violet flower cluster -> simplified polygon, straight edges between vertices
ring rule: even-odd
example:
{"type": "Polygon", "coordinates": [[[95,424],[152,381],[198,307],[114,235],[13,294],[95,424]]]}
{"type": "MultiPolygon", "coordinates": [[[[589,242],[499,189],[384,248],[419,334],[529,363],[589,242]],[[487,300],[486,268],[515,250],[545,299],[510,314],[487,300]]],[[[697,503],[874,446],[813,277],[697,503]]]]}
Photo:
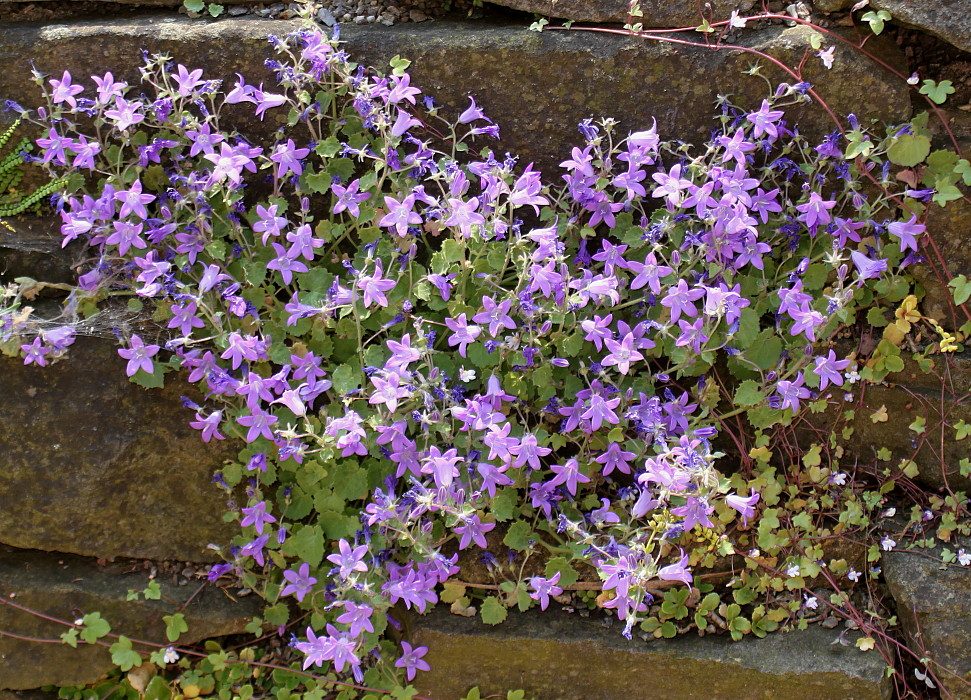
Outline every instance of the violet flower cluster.
{"type": "MultiPolygon", "coordinates": [[[[867,199],[834,134],[814,148],[785,123],[784,107],[805,100],[800,86],[784,86],[753,110],[723,104],[719,127],[699,154],[663,139],[659,124],[622,137],[613,121],[580,124],[582,138],[553,181],[511,156],[469,149],[499,132],[473,100],[454,124],[440,117],[433,100],[412,85],[401,61],[387,77],[353,65],[336,40],[311,29],[273,40],[276,83],[220,82],[162,56],[146,57],[140,87],[106,74],[77,82],[70,74],[38,80],[47,93],[39,160],[58,175],[71,174],[74,188],[58,201],[64,244],[82,242],[97,259],[81,275],[71,303],[126,293],[154,306],[166,332],[123,327],[127,375],[148,384],[181,367],[207,397],[201,405],[187,400],[202,441],[238,439],[240,459],[216,478],[246,498],[238,513],[243,532],[211,577],[234,572],[274,602],[285,600],[312,613],[310,625],[294,644],[307,668],[325,665],[361,680],[391,648],[381,635],[395,620],[392,605],[425,612],[459,571],[460,556],[476,548],[513,559],[556,555],[593,566],[628,636],[649,603],[652,581],[693,582],[688,545],[693,530],[720,533],[737,517],[745,528],[756,517],[759,493],[733,491],[717,468],[722,421],[741,413],[761,430],[783,423],[840,385],[855,361],[825,344],[840,327],[854,321],[858,300],[916,258],[923,227],[914,216],[892,221],[872,219],[884,202],[867,199]],[[284,126],[266,142],[223,127],[245,113],[284,126]],[[524,543],[509,539],[513,523],[528,524],[524,543]]],[[[563,591],[558,570],[515,581],[542,608],[563,591]]],[[[71,342],[69,329],[40,335],[22,348],[26,362],[39,364],[71,342]]],[[[390,657],[409,679],[427,667],[423,649],[404,644],[390,657]]],[[[4,315],[6,338],[26,329],[4,315]]]]}

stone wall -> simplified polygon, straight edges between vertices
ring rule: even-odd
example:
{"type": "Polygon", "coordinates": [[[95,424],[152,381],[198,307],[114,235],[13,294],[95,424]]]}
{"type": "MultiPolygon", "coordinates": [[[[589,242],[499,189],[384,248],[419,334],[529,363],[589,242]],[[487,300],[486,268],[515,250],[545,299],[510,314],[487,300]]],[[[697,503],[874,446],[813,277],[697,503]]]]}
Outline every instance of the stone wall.
{"type": "MultiPolygon", "coordinates": [[[[45,370],[0,358],[0,464],[0,596],[68,620],[80,610],[101,610],[129,635],[160,640],[163,605],[125,602],[127,590],[144,588],[153,569],[171,599],[184,604],[199,585],[200,563],[214,560],[209,543],[225,543],[233,530],[220,519],[224,495],[211,484],[211,474],[237,447],[202,444],[188,427],[176,381],[161,391],[146,391],[126,381],[111,338],[79,339],[67,361],[45,370]]],[[[560,31],[526,32],[527,15],[491,9],[485,19],[445,18],[421,23],[352,25],[342,29],[347,51],[360,62],[381,66],[397,54],[413,60],[413,80],[453,114],[466,106],[469,93],[502,128],[503,148],[551,173],[577,139],[576,124],[586,117],[613,116],[624,130],[645,127],[653,115],[664,137],[696,141],[708,136],[715,95],[729,89],[740,103],[755,103],[764,89],[762,79],[741,75],[750,58],[722,51],[666,45],[610,35],[560,31]]],[[[599,630],[577,618],[521,616],[493,631],[440,611],[414,622],[413,635],[440,656],[435,672],[419,680],[436,700],[448,700],[474,683],[495,690],[523,685],[542,698],[634,698],[647,685],[665,697],[776,697],[834,698],[890,697],[881,661],[829,645],[837,633],[818,629],[733,645],[718,637],[648,643],[622,641],[617,630],[599,630]],[[726,679],[722,695],[689,691],[690,682],[715,675],[726,679]],[[597,660],[588,678],[575,665],[580,655],[597,660]],[[655,679],[678,673],[684,684],[661,687],[655,679]],[[630,669],[629,677],[609,677],[608,668],[630,669]]],[[[184,18],[165,0],[153,0],[145,13],[0,24],[0,97],[34,105],[37,88],[26,80],[28,60],[41,72],[82,76],[108,71],[134,82],[141,50],[166,53],[186,66],[204,66],[209,77],[229,78],[238,71],[254,82],[272,79],[263,63],[265,36],[295,29],[294,21],[261,19],[258,12],[214,21],[184,18]]],[[[894,553],[885,570],[912,642],[923,644],[928,654],[966,674],[971,579],[966,569],[943,574],[913,555],[894,553]]],[[[811,62],[808,75],[836,111],[898,124],[912,115],[912,95],[904,81],[850,50],[839,49],[832,70],[811,62]]],[[[94,681],[111,666],[97,648],[75,650],[0,639],[0,690],[94,681]]],[[[67,282],[82,250],[60,249],[52,220],[16,221],[17,235],[0,230],[0,280],[25,276],[67,282]]],[[[862,416],[853,448],[864,452],[884,444],[903,454],[911,447],[903,439],[919,396],[931,407],[954,399],[907,371],[892,385],[871,389],[867,405],[900,404],[891,422],[875,425],[862,416]]],[[[964,49],[971,49],[971,0],[931,3],[872,0],[873,8],[886,8],[908,25],[964,49]]],[[[196,639],[239,632],[258,609],[252,598],[234,605],[216,588],[204,584],[187,609],[196,639]]],[[[514,11],[553,12],[566,19],[623,22],[627,4],[616,0],[505,0],[514,11]]],[[[959,205],[934,219],[929,230],[946,252],[953,274],[971,274],[968,208],[959,205]]],[[[789,63],[800,59],[812,31],[779,23],[738,32],[738,41],[789,63]]],[[[646,25],[669,26],[694,22],[696,0],[641,1],[646,25]]],[[[920,456],[930,488],[971,486],[956,474],[961,449],[947,450],[944,467],[929,453],[920,456]]],[[[0,606],[0,629],[38,638],[56,633],[10,607],[0,606]]],[[[818,19],[837,31],[848,31],[847,0],[817,0],[818,19]]],[[[909,74],[908,56],[886,35],[867,45],[892,67],[909,74]]],[[[834,127],[817,107],[797,114],[802,131],[819,136],[834,127]]],[[[968,358],[958,358],[955,368],[960,394],[969,388],[968,358]]],[[[943,311],[941,284],[927,277],[928,299],[943,311]]],[[[953,108],[947,116],[966,142],[965,113],[953,108]]],[[[710,3],[720,17],[753,1],[710,3]]],[[[948,685],[955,697],[971,697],[960,682],[948,685]]],[[[280,125],[270,117],[262,127],[268,133],[280,125]]]]}

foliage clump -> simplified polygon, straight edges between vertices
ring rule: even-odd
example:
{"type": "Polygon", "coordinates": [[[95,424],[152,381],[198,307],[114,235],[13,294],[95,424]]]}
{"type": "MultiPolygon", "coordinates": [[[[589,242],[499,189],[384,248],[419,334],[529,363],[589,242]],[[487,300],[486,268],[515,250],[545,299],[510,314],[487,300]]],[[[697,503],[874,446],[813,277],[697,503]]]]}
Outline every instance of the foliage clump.
{"type": "MultiPolygon", "coordinates": [[[[293,643],[305,669],[323,667],[378,688],[394,687],[391,670],[413,680],[426,650],[392,642],[401,607],[422,612],[442,600],[491,624],[572,590],[624,620],[624,635],[674,636],[681,626],[763,636],[784,624],[804,624],[815,581],[855,583],[866,563],[828,555],[822,543],[847,531],[868,530],[884,493],[850,488],[837,431],[809,446],[792,442],[811,414],[836,413],[862,374],[879,381],[898,363],[869,364],[838,334],[896,311],[910,324],[922,322],[905,268],[918,261],[924,227],[917,215],[935,194],[891,179],[892,152],[911,131],[893,130],[879,141],[858,124],[812,145],[785,121],[785,108],[808,101],[806,83],[781,84],[760,105],[738,106],[723,98],[712,139],[699,149],[664,140],[662,124],[624,135],[610,119],[580,124],[581,140],[554,180],[487,146],[500,132],[474,102],[452,122],[410,80],[407,61],[395,58],[386,77],[353,64],[338,42],[310,29],[272,40],[277,85],[222,84],[163,56],[147,56],[137,89],[105,73],[90,84],[37,77],[47,96],[39,161],[69,184],[58,204],[65,244],[79,239],[98,254],[68,304],[93,311],[107,296],[130,295],[132,307],[148,305],[158,326],[121,329],[128,375],[143,387],[159,386],[180,369],[207,395],[204,404],[187,403],[203,441],[236,439],[243,448],[216,478],[239,504],[230,515],[243,529],[210,578],[233,574],[269,602],[251,631],[301,624],[293,643]],[[224,127],[241,110],[285,123],[267,143],[224,127]],[[459,565],[475,550],[500,585],[466,580],[459,565]],[[698,565],[727,573],[731,602],[695,574],[698,565]]],[[[44,364],[70,343],[69,327],[17,345],[28,363],[44,364]]],[[[31,330],[29,317],[2,315],[6,347],[31,330]]],[[[954,350],[957,339],[936,325],[926,352],[954,350]]],[[[829,607],[848,611],[848,595],[834,592],[829,607]]],[[[900,340],[889,340],[880,357],[898,356],[900,340]]]]}

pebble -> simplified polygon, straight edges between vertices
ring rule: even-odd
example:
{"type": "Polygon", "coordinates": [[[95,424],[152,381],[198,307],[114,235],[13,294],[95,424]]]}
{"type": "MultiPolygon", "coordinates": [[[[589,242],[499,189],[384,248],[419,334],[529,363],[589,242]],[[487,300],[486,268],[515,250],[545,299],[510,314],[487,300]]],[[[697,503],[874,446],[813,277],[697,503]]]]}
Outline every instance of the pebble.
{"type": "Polygon", "coordinates": [[[241,16],[249,13],[249,8],[243,6],[235,5],[230,7],[228,11],[228,15],[234,17],[241,16]]]}
{"type": "Polygon", "coordinates": [[[333,27],[337,21],[333,12],[327,8],[321,8],[317,13],[317,19],[328,27],[333,27]]]}

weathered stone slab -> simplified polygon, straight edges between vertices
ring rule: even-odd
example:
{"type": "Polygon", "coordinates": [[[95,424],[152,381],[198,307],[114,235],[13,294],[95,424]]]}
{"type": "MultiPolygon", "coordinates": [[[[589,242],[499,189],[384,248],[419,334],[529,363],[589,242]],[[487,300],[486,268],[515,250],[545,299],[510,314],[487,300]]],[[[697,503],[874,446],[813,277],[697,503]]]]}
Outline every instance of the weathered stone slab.
{"type": "MultiPolygon", "coordinates": [[[[925,287],[926,293],[922,308],[925,314],[941,321],[944,326],[951,329],[955,328],[954,318],[951,314],[951,293],[946,285],[949,280],[962,274],[971,277],[971,238],[968,234],[971,229],[971,205],[963,200],[950,201],[945,208],[933,205],[929,208],[926,222],[928,234],[932,236],[949,273],[946,279],[939,279],[929,264],[916,266],[911,269],[912,274],[925,287]]],[[[931,248],[925,254],[939,271],[942,267],[931,248]]],[[[962,325],[967,319],[958,311],[956,327],[962,325]]]]}
{"type": "MultiPolygon", "coordinates": [[[[120,564],[101,567],[80,557],[21,551],[0,552],[0,597],[55,618],[72,621],[90,612],[99,612],[112,628],[112,633],[166,645],[164,616],[183,611],[189,629],[179,641],[188,644],[205,639],[243,632],[248,621],[260,611],[255,597],[234,602],[223,592],[208,584],[198,593],[199,581],[182,586],[172,584],[171,577],[159,576],[162,600],[125,601],[129,590],[143,591],[150,581],[148,572],[120,564]]],[[[82,642],[74,649],[64,644],[33,643],[0,636],[0,689],[27,689],[50,685],[75,685],[92,683],[114,667],[107,649],[82,642]]],[[[0,630],[40,639],[58,639],[67,627],[0,604],[0,630]]]]}
{"type": "MultiPolygon", "coordinates": [[[[956,398],[967,390],[968,384],[955,383],[958,393],[954,395],[944,391],[939,383],[934,387],[935,378],[921,373],[911,362],[905,372],[887,378],[898,385],[867,386],[863,403],[857,409],[853,424],[854,432],[845,447],[862,462],[872,462],[880,448],[888,448],[893,456],[885,464],[892,470],[898,470],[901,460],[913,459],[918,466],[919,474],[914,480],[931,489],[971,491],[971,479],[961,476],[959,462],[969,454],[966,442],[955,440],[954,424],[961,420],[971,422],[971,407],[955,403],[956,398]],[[926,420],[926,431],[920,435],[908,428],[919,416],[926,420]],[[886,414],[886,420],[872,420],[877,412],[886,414]]],[[[966,375],[960,372],[956,378],[958,382],[966,375]]],[[[967,365],[966,361],[959,361],[956,366],[967,365]]],[[[942,367],[946,359],[937,358],[942,367]]]]}
{"type": "Polygon", "coordinates": [[[830,12],[848,9],[855,4],[856,0],[813,0],[813,7],[817,10],[825,12],[830,12]]]}
{"type": "Polygon", "coordinates": [[[870,7],[875,10],[887,10],[896,22],[918,29],[938,37],[964,51],[971,51],[971,0],[948,0],[944,2],[909,0],[871,0],[870,7]]]}
{"type": "Polygon", "coordinates": [[[192,414],[181,406],[180,396],[187,390],[175,376],[164,389],[147,391],[129,383],[125,375],[125,361],[117,356],[114,339],[79,338],[63,361],[46,368],[22,365],[17,359],[0,358],[3,391],[0,396],[0,504],[0,542],[24,548],[75,553],[106,558],[125,557],[195,561],[212,559],[212,553],[204,548],[210,542],[227,543],[235,528],[221,521],[225,498],[211,482],[212,473],[233,450],[222,443],[205,445],[188,425],[192,414]]]}
{"type": "MultiPolygon", "coordinates": [[[[534,162],[551,173],[579,141],[576,123],[590,117],[608,116],[619,119],[621,132],[649,127],[654,116],[664,137],[696,142],[707,138],[713,125],[714,101],[718,93],[732,93],[741,104],[757,107],[766,92],[762,78],[741,74],[754,62],[751,54],[661,44],[631,37],[574,31],[528,32],[524,26],[470,21],[445,21],[392,26],[348,26],[341,32],[348,52],[357,62],[383,66],[396,54],[413,60],[413,83],[432,95],[454,116],[467,107],[469,93],[502,128],[502,141],[479,140],[477,144],[520,155],[522,163],[534,162]]],[[[269,32],[283,34],[300,26],[297,22],[231,19],[208,22],[166,17],[43,26],[31,25],[0,27],[0,61],[9,68],[0,75],[0,95],[31,105],[38,100],[37,88],[25,80],[27,60],[33,58],[39,70],[59,74],[67,68],[77,80],[107,70],[134,83],[141,49],[166,53],[187,66],[204,66],[209,76],[230,79],[238,71],[254,82],[273,80],[262,63],[269,50],[264,39],[269,32]]],[[[828,72],[818,60],[807,63],[806,74],[837,113],[901,123],[911,114],[906,84],[853,51],[837,46],[834,67],[828,72]]],[[[746,44],[790,64],[800,62],[812,31],[804,27],[778,28],[743,33],[746,44]]],[[[817,137],[835,128],[819,108],[792,112],[803,132],[817,137]]],[[[894,64],[903,59],[892,42],[878,41],[869,44],[894,64]]],[[[280,125],[283,114],[268,116],[264,124],[251,120],[268,135],[280,125]]],[[[763,72],[773,81],[783,81],[783,74],[764,62],[763,72]]]]}
{"type": "Polygon", "coordinates": [[[948,673],[939,671],[938,676],[950,696],[958,700],[971,700],[971,578],[971,569],[954,564],[947,566],[939,561],[940,549],[909,552],[891,551],[883,556],[884,577],[896,604],[897,613],[909,638],[909,646],[920,657],[924,653],[947,670],[957,674],[957,678],[948,673]]]}
{"type": "Polygon", "coordinates": [[[667,0],[641,0],[637,2],[642,15],[631,19],[629,13],[631,3],[627,0],[492,0],[498,5],[551,17],[584,22],[615,23],[639,22],[646,28],[673,28],[699,26],[706,17],[710,21],[727,20],[733,10],[745,12],[753,8],[754,0],[709,0],[703,16],[700,11],[700,5],[693,0],[674,2],[667,0]]]}
{"type": "Polygon", "coordinates": [[[12,230],[0,225],[0,279],[9,280],[24,276],[50,283],[74,283],[77,276],[73,269],[74,263],[84,255],[80,245],[69,245],[67,249],[61,247],[60,218],[31,216],[6,219],[12,230]]]}
{"type": "Polygon", "coordinates": [[[521,687],[542,700],[626,700],[645,697],[691,699],[784,698],[791,700],[838,700],[890,697],[880,656],[832,643],[838,633],[817,627],[798,632],[772,634],[762,640],[748,637],[735,644],[728,637],[687,635],[672,640],[628,641],[621,636],[619,622],[606,629],[600,622],[550,610],[510,614],[504,623],[491,628],[480,621],[457,616],[440,607],[426,616],[413,618],[412,643],[426,645],[431,670],[416,677],[419,692],[433,698],[461,698],[471,686],[479,685],[483,696],[521,687]]]}

